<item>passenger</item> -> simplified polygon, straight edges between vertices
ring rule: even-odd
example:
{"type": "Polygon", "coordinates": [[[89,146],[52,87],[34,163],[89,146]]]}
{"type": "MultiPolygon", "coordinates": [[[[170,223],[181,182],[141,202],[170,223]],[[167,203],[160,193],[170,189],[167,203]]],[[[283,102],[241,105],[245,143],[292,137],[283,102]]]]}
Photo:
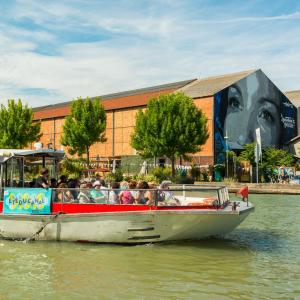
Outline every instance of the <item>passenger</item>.
{"type": "Polygon", "coordinates": [[[60,179],[58,182],[58,186],[61,184],[66,184],[67,183],[67,179],[66,175],[62,175],[61,174],[60,179]]]}
{"type": "Polygon", "coordinates": [[[133,198],[135,199],[137,196],[138,191],[134,190],[134,188],[135,190],[137,186],[137,182],[135,180],[131,180],[129,183],[129,186],[130,192],[133,198]]]}
{"type": "Polygon", "coordinates": [[[90,191],[91,198],[92,197],[96,203],[106,203],[107,198],[105,196],[100,189],[101,188],[101,184],[100,181],[96,180],[93,184],[93,188],[95,188],[90,191]]]}
{"type": "Polygon", "coordinates": [[[57,188],[57,180],[55,178],[51,178],[50,183],[50,187],[53,188],[57,188]]]}
{"type": "Polygon", "coordinates": [[[33,178],[32,181],[29,182],[29,187],[32,188],[36,187],[36,180],[37,179],[33,178]]]}
{"type": "Polygon", "coordinates": [[[164,181],[160,184],[159,188],[158,197],[158,205],[166,205],[175,206],[180,205],[180,201],[175,197],[171,191],[168,191],[171,183],[170,181],[164,181]]]}
{"type": "Polygon", "coordinates": [[[121,192],[119,194],[119,198],[120,204],[132,204],[134,203],[134,199],[129,190],[128,192],[129,185],[127,181],[122,181],[120,185],[121,192]]]}
{"type": "Polygon", "coordinates": [[[78,195],[78,191],[77,189],[79,188],[79,184],[78,179],[70,178],[67,183],[68,188],[69,188],[71,193],[72,193],[74,199],[77,199],[78,195]]]}
{"type": "Polygon", "coordinates": [[[88,184],[84,182],[85,183],[81,183],[80,188],[80,190],[77,198],[79,203],[84,204],[91,203],[95,203],[90,194],[90,191],[88,187],[88,184]]]}
{"type": "Polygon", "coordinates": [[[136,203],[135,199],[137,198],[138,192],[136,189],[137,189],[137,181],[133,180],[131,180],[129,184],[129,186],[130,192],[134,199],[134,203],[136,203]]]}
{"type": "Polygon", "coordinates": [[[86,188],[91,189],[93,188],[93,186],[91,182],[87,182],[86,184],[86,188]]]}
{"type": "Polygon", "coordinates": [[[153,195],[151,191],[147,191],[148,188],[149,190],[149,186],[147,182],[146,181],[142,181],[137,184],[137,189],[140,189],[137,194],[135,200],[135,201],[137,204],[148,205],[152,205],[153,203],[153,195]]]}
{"type": "Polygon", "coordinates": [[[108,204],[119,204],[118,195],[119,184],[117,182],[113,181],[110,186],[111,190],[108,191],[109,194],[108,199],[108,204]]]}
{"type": "Polygon", "coordinates": [[[57,194],[57,197],[58,201],[65,203],[67,203],[74,202],[74,198],[72,194],[68,188],[68,186],[66,182],[66,176],[62,175],[60,178],[60,180],[56,190],[57,194]]]}
{"type": "Polygon", "coordinates": [[[46,189],[50,187],[48,180],[49,174],[49,172],[47,168],[42,168],[40,175],[37,179],[35,185],[35,187],[40,188],[44,188],[46,189]]]}
{"type": "Polygon", "coordinates": [[[108,189],[105,184],[105,182],[102,178],[100,181],[99,179],[100,185],[101,183],[100,189],[103,194],[106,198],[107,200],[109,195],[108,189]]]}

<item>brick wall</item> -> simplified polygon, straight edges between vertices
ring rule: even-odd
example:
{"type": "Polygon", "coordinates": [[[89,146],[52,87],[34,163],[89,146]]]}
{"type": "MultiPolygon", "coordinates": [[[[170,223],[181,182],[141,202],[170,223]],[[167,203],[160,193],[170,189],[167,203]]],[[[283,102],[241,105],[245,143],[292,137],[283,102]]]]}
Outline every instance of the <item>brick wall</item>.
{"type": "MultiPolygon", "coordinates": [[[[162,94],[170,93],[170,89],[145,95],[135,95],[116,99],[102,101],[106,110],[107,122],[106,135],[107,141],[104,143],[97,143],[92,146],[90,150],[90,157],[98,156],[103,157],[107,157],[129,155],[134,155],[135,151],[130,145],[130,137],[133,131],[135,123],[135,116],[139,109],[144,108],[150,98],[162,94]],[[138,103],[138,96],[142,97],[138,103]],[[136,107],[138,105],[142,106],[136,107]]],[[[41,141],[45,147],[51,142],[56,149],[64,149],[60,142],[65,115],[70,114],[70,108],[66,107],[54,108],[50,107],[49,109],[43,109],[40,111],[35,111],[35,120],[41,119],[41,130],[43,134],[41,141]]],[[[204,112],[208,120],[209,137],[205,145],[203,145],[201,151],[195,154],[195,159],[200,157],[201,162],[213,162],[213,97],[205,97],[207,98],[195,99],[195,105],[204,112]]]]}

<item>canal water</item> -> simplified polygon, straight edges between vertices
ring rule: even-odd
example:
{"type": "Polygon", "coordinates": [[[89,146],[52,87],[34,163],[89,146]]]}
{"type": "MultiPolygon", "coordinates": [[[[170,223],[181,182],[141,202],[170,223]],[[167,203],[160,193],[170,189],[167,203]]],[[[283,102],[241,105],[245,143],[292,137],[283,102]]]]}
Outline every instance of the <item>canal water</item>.
{"type": "Polygon", "coordinates": [[[70,243],[36,242],[26,244],[19,242],[0,241],[0,299],[199,299],[300,299],[300,196],[264,195],[251,195],[251,201],[256,205],[256,211],[248,217],[244,223],[233,232],[222,239],[212,239],[196,242],[190,242],[128,246],[70,243]]]}

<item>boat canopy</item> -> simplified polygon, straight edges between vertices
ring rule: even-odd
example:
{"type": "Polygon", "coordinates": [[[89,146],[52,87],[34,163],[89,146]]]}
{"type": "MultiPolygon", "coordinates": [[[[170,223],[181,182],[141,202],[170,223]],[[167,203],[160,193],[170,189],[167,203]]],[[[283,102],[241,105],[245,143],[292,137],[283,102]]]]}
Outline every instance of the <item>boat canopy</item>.
{"type": "Polygon", "coordinates": [[[6,162],[9,158],[14,157],[50,157],[54,158],[61,159],[65,156],[65,152],[63,150],[43,149],[34,150],[18,149],[0,149],[0,164],[6,162]]]}
{"type": "Polygon", "coordinates": [[[0,189],[2,190],[3,187],[23,187],[27,181],[27,183],[31,181],[36,177],[37,177],[42,167],[47,167],[49,171],[51,178],[57,178],[58,170],[58,165],[61,160],[65,157],[65,152],[61,150],[45,149],[29,150],[31,149],[0,149],[0,189]]]}

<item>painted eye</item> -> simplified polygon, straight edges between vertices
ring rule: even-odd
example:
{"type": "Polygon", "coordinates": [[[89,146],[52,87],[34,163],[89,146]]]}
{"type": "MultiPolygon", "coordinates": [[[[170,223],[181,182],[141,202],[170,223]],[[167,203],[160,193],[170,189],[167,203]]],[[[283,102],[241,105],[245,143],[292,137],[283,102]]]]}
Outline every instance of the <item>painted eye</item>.
{"type": "Polygon", "coordinates": [[[241,104],[238,98],[236,97],[231,97],[229,100],[229,105],[232,109],[237,110],[241,110],[241,104]]]}
{"type": "Polygon", "coordinates": [[[265,110],[262,110],[259,115],[259,117],[265,120],[270,122],[274,120],[273,116],[272,115],[269,111],[265,110]]]}

